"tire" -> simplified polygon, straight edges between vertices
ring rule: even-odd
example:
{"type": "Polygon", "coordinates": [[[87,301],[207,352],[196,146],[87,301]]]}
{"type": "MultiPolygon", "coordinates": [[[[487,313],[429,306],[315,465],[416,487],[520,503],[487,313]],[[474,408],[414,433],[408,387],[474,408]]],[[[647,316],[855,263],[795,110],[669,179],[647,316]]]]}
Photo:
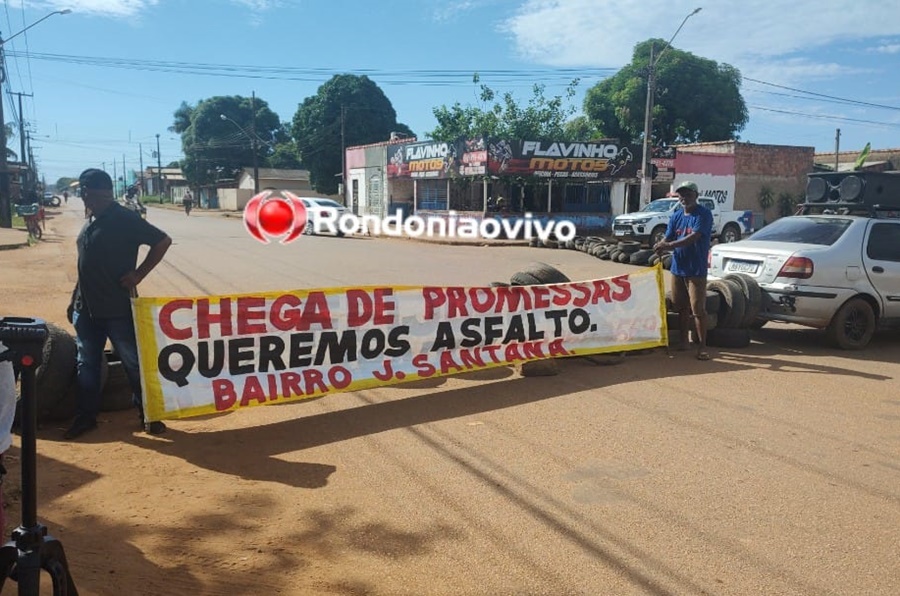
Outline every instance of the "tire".
{"type": "Polygon", "coordinates": [[[875,331],[877,322],[875,312],[870,303],[864,299],[859,297],[851,299],[844,303],[834,316],[827,329],[827,335],[830,341],[839,348],[846,350],[859,350],[865,348],[870,341],[875,331]]]}
{"type": "Polygon", "coordinates": [[[762,291],[757,282],[753,278],[743,274],[728,274],[724,279],[734,281],[740,285],[745,299],[745,312],[739,327],[750,328],[756,319],[762,307],[762,291]]]}
{"type": "Polygon", "coordinates": [[[106,352],[105,357],[107,368],[106,380],[101,393],[101,399],[100,410],[106,412],[126,410],[134,407],[133,400],[133,392],[129,381],[118,355],[113,352],[106,352]]]}
{"type": "Polygon", "coordinates": [[[626,252],[630,254],[636,252],[642,248],[642,244],[637,241],[620,241],[617,246],[621,251],[626,252]]]}
{"type": "Polygon", "coordinates": [[[741,238],[741,232],[739,227],[735,223],[730,223],[725,225],[721,233],[718,238],[720,243],[731,243],[739,241],[741,238]]]}
{"type": "Polygon", "coordinates": [[[705,309],[707,314],[717,314],[720,312],[721,304],[721,295],[717,292],[708,290],[705,303],[705,309]]]}
{"type": "Polygon", "coordinates": [[[510,284],[506,282],[492,281],[494,282],[490,282],[489,287],[508,287],[511,285],[510,284]]]}
{"type": "MultiPolygon", "coordinates": [[[[70,419],[75,415],[76,409],[78,388],[77,381],[77,372],[73,376],[69,384],[59,400],[49,408],[43,411],[39,411],[39,420],[47,420],[58,421],[70,419]]],[[[108,379],[109,373],[107,360],[104,357],[101,361],[100,383],[101,401],[108,379]]]]}
{"type": "Polygon", "coordinates": [[[746,308],[746,303],[741,286],[736,281],[722,279],[718,280],[709,281],[707,286],[708,290],[714,291],[719,293],[724,301],[720,306],[718,313],[718,324],[719,328],[738,328],[743,320],[744,315],[746,308]]]}
{"type": "Polygon", "coordinates": [[[660,255],[659,255],[655,253],[648,259],[648,265],[650,266],[654,266],[658,263],[660,259],[660,255]]]}
{"type": "Polygon", "coordinates": [[[631,255],[628,252],[624,251],[620,251],[618,258],[617,256],[617,261],[624,264],[628,263],[631,255]]]}
{"type": "Polygon", "coordinates": [[[666,254],[661,256],[660,260],[665,270],[670,270],[672,262],[672,254],[666,254]]]}
{"type": "Polygon", "coordinates": [[[539,238],[535,237],[532,237],[529,241],[529,246],[537,248],[541,246],[539,238]]]}
{"type": "Polygon", "coordinates": [[[38,241],[42,238],[42,229],[39,224],[35,224],[33,227],[29,228],[29,234],[38,241]]]}
{"type": "Polygon", "coordinates": [[[53,207],[60,207],[61,205],[61,201],[59,197],[57,196],[53,196],[49,204],[53,207]]]}
{"type": "Polygon", "coordinates": [[[537,279],[540,284],[569,283],[571,280],[559,270],[552,266],[545,263],[535,262],[523,269],[522,272],[530,275],[537,279]]]}
{"type": "Polygon", "coordinates": [[[565,244],[566,248],[570,250],[574,250],[577,248],[576,244],[574,240],[569,240],[565,242],[565,244]]]}
{"type": "Polygon", "coordinates": [[[655,253],[650,249],[641,249],[631,254],[629,259],[629,263],[633,265],[638,265],[642,266],[647,265],[649,258],[655,253]]]}
{"type": "Polygon", "coordinates": [[[652,229],[649,239],[649,246],[652,248],[656,244],[661,241],[665,239],[665,235],[667,226],[663,225],[659,225],[652,229]]]}
{"type": "Polygon", "coordinates": [[[519,272],[512,275],[510,281],[510,285],[514,286],[535,285],[542,285],[541,281],[536,278],[532,275],[528,273],[523,272],[519,272]]]}
{"type": "MultiPolygon", "coordinates": [[[[36,404],[38,420],[49,419],[48,413],[52,413],[60,402],[66,401],[69,388],[74,381],[76,370],[77,347],[74,338],[65,330],[47,322],[48,337],[43,347],[42,364],[37,368],[35,376],[36,404]]],[[[71,410],[74,414],[74,397],[68,398],[71,402],[71,410]]]]}
{"type": "Polygon", "coordinates": [[[707,330],[707,340],[706,342],[708,346],[726,348],[745,348],[749,346],[751,342],[750,333],[748,329],[740,329],[716,327],[716,328],[707,330]]]}
{"type": "Polygon", "coordinates": [[[315,235],[315,225],[311,219],[307,219],[303,232],[304,235],[311,236],[315,235]]]}
{"type": "Polygon", "coordinates": [[[545,241],[544,242],[544,246],[547,248],[558,248],[558,240],[549,239],[545,241]]]}
{"type": "Polygon", "coordinates": [[[601,250],[597,256],[597,257],[602,260],[611,260],[612,252],[611,250],[601,250]]]}

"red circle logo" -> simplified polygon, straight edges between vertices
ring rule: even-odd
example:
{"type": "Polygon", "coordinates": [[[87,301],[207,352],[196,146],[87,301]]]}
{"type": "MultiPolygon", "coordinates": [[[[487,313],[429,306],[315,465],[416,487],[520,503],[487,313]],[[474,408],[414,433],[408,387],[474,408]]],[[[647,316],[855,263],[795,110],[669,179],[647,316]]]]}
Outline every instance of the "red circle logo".
{"type": "Polygon", "coordinates": [[[295,240],[303,233],[308,221],[306,208],[302,201],[294,194],[286,191],[278,191],[266,190],[252,197],[245,207],[244,212],[244,224],[251,236],[263,243],[269,243],[270,238],[279,239],[280,244],[287,244],[295,240]]]}

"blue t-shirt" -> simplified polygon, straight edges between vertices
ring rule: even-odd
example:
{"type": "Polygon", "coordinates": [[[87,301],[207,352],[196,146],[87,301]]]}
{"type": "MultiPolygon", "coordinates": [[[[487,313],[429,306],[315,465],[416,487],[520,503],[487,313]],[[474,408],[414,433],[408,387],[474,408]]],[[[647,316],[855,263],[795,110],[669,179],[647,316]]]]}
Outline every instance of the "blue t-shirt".
{"type": "Polygon", "coordinates": [[[666,233],[666,241],[675,241],[686,237],[697,231],[701,233],[700,238],[691,245],[674,249],[670,272],[674,275],[685,277],[706,277],[708,269],[708,254],[710,249],[713,219],[711,210],[698,204],[691,214],[684,213],[683,209],[679,209],[671,216],[666,233]]]}

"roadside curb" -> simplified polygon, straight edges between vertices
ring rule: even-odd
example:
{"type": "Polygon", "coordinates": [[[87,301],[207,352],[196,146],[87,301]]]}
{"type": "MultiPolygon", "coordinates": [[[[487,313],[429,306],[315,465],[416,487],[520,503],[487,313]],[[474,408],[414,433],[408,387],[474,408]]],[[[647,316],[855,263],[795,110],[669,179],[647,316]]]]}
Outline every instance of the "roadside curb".
{"type": "Polygon", "coordinates": [[[0,250],[12,250],[27,247],[29,246],[29,237],[27,231],[19,228],[12,228],[6,229],[0,234],[0,250]],[[17,232],[21,232],[21,236],[22,240],[15,238],[17,232]]]}

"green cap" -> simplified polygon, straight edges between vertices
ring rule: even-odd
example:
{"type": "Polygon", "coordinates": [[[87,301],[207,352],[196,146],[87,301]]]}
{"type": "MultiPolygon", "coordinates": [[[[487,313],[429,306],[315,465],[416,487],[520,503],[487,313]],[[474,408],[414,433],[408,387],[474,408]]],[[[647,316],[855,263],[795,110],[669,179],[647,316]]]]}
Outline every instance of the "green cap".
{"type": "Polygon", "coordinates": [[[678,185],[675,190],[677,194],[677,192],[682,189],[689,189],[693,191],[699,195],[699,191],[698,186],[695,182],[691,181],[684,181],[678,185]]]}

